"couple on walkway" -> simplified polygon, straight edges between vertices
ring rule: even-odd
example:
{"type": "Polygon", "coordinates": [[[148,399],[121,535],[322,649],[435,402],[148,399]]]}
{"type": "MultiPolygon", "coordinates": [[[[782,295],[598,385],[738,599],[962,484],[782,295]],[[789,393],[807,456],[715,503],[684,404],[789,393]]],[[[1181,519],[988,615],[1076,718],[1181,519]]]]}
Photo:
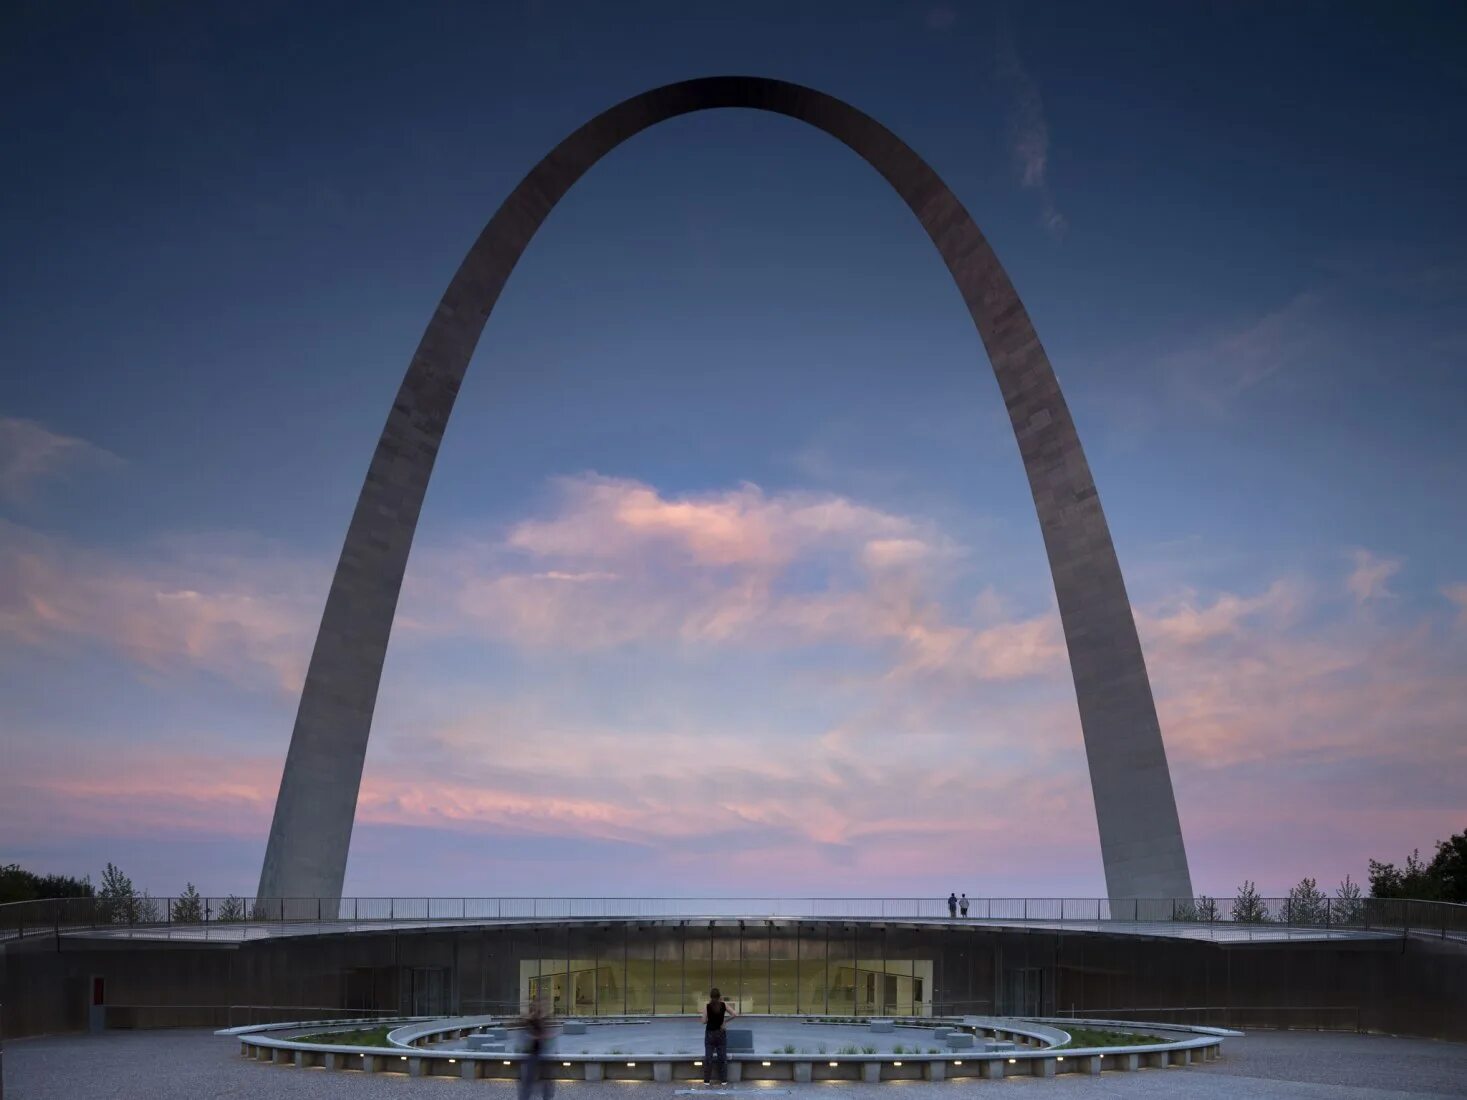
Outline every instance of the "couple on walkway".
{"type": "Polygon", "coordinates": [[[956,895],[951,893],[947,902],[950,915],[950,918],[956,918],[961,910],[961,916],[965,918],[968,916],[969,902],[965,892],[960,898],[956,895]]]}

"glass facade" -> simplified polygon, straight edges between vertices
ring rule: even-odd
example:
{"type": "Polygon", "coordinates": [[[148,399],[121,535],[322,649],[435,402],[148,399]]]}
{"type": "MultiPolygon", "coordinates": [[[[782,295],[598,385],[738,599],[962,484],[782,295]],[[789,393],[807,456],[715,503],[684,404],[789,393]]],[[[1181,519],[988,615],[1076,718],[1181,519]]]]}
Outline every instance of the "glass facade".
{"type": "Polygon", "coordinates": [[[116,1018],[108,1026],[226,1026],[337,1015],[506,1014],[522,1010],[530,996],[542,996],[557,1013],[612,1016],[640,1006],[659,1015],[696,1012],[714,983],[747,1010],[848,1016],[858,1011],[928,1015],[1069,1015],[1242,1027],[1357,1029],[1467,1039],[1467,952],[1451,941],[1410,936],[1352,940],[1258,942],[1160,939],[1120,933],[940,926],[890,921],[680,918],[623,920],[594,919],[475,925],[447,924],[399,931],[269,937],[240,943],[236,950],[125,940],[32,939],[3,946],[5,1034],[86,1029],[85,1000],[73,992],[102,976],[116,1018]]]}
{"type": "Polygon", "coordinates": [[[827,924],[810,922],[734,921],[673,924],[613,924],[598,928],[549,926],[514,939],[516,948],[530,950],[517,960],[518,986],[515,998],[521,1007],[537,997],[556,1014],[615,1016],[625,1014],[684,1014],[698,1011],[715,986],[740,1013],[775,1013],[932,1015],[935,960],[915,931],[864,924],[827,924]]]}

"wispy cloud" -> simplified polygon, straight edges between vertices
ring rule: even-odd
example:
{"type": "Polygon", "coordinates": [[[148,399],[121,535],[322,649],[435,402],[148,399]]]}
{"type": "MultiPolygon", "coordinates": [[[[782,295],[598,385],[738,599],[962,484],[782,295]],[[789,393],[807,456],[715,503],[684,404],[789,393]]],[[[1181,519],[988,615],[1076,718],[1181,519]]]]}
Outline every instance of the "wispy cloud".
{"type": "Polygon", "coordinates": [[[1020,59],[1012,32],[1006,23],[1000,23],[997,39],[997,75],[1009,98],[1008,130],[1012,155],[1022,187],[1035,191],[1040,201],[1040,217],[1046,231],[1056,239],[1062,238],[1068,226],[1067,220],[1057,208],[1049,181],[1050,136],[1048,122],[1039,88],[1020,59]]]}
{"type": "Polygon", "coordinates": [[[928,29],[936,31],[944,31],[952,28],[957,22],[957,12],[952,8],[945,5],[938,5],[928,9],[923,20],[928,29]]]}
{"type": "Polygon", "coordinates": [[[1400,559],[1380,556],[1366,549],[1356,549],[1351,552],[1353,567],[1345,582],[1347,591],[1361,604],[1390,597],[1391,593],[1387,586],[1388,581],[1399,572],[1403,564],[1400,559]]]}
{"type": "Polygon", "coordinates": [[[88,466],[113,464],[119,461],[115,455],[84,440],[54,432],[38,422],[12,417],[0,417],[0,498],[16,502],[27,500],[39,483],[88,466]]]}
{"type": "MultiPolygon", "coordinates": [[[[992,589],[971,597],[976,563],[933,522],[830,494],[766,491],[752,484],[676,495],[639,481],[587,475],[560,480],[536,512],[485,537],[419,548],[360,801],[361,844],[409,830],[504,853],[479,860],[484,888],[543,889],[544,867],[520,868],[513,853],[546,847],[587,853],[576,874],[640,874],[687,888],[836,889],[858,874],[911,885],[961,872],[1020,890],[1007,850],[1017,822],[1046,864],[1039,888],[1098,889],[1094,827],[1078,721],[1056,614],[1014,613],[992,589]],[[441,669],[439,658],[479,643],[513,652],[515,676],[493,682],[441,669]],[[698,700],[689,675],[746,682],[758,706],[698,700]],[[432,706],[394,704],[405,691],[432,706]]],[[[1365,858],[1426,843],[1457,816],[1467,770],[1461,669],[1467,650],[1467,583],[1443,589],[1458,610],[1372,614],[1394,560],[1370,554],[1357,592],[1326,562],[1317,576],[1281,577],[1255,590],[1170,588],[1142,601],[1136,612],[1201,885],[1221,893],[1245,875],[1281,887],[1305,873],[1360,876],[1365,858]]],[[[11,527],[0,527],[0,643],[50,648],[64,666],[69,643],[101,644],[147,668],[228,676],[280,698],[297,689],[329,568],[235,540],[158,546],[117,559],[11,527]]],[[[17,738],[0,773],[0,834],[19,838],[220,835],[243,849],[266,828],[281,761],[235,739],[207,738],[175,716],[152,745],[59,733],[17,738]]],[[[371,889],[402,888],[396,871],[384,865],[364,872],[371,889]]],[[[290,717],[282,703],[277,740],[282,752],[290,717]]]]}
{"type": "Polygon", "coordinates": [[[1323,293],[1305,292],[1267,313],[1219,329],[1161,357],[1158,364],[1173,395],[1186,404],[1214,414],[1227,413],[1242,396],[1280,375],[1320,365],[1338,350],[1345,336],[1323,293]]]}
{"type": "Polygon", "coordinates": [[[866,506],[843,496],[800,492],[766,493],[756,486],[673,497],[635,481],[587,475],[560,479],[548,513],[514,525],[501,540],[475,541],[424,552],[404,596],[404,619],[420,633],[463,632],[542,650],[596,651],[633,643],[764,648],[814,646],[858,647],[886,652],[892,676],[946,674],[1007,680],[1052,671],[1063,656],[1057,618],[1053,613],[1019,621],[989,622],[954,617],[944,608],[944,583],[961,555],[953,543],[926,521],[866,506]]]}
{"type": "Polygon", "coordinates": [[[107,555],[0,520],[0,643],[35,648],[63,648],[78,643],[96,644],[152,670],[205,670],[239,683],[292,692],[301,684],[313,626],[312,613],[319,608],[324,594],[310,592],[311,573],[297,560],[276,556],[251,540],[244,550],[222,546],[160,546],[135,556],[107,555]]]}
{"type": "Polygon", "coordinates": [[[1442,595],[1458,608],[1458,625],[1467,626],[1467,582],[1446,585],[1442,590],[1442,595]]]}

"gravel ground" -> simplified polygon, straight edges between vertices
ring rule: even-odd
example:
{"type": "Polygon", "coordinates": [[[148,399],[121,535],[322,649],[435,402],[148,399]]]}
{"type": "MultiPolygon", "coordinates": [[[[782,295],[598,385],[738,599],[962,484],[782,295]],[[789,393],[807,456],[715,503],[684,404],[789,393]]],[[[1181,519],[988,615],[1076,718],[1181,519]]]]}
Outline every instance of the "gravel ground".
{"type": "MultiPolygon", "coordinates": [[[[1203,1066],[1104,1074],[1097,1078],[1071,1076],[871,1085],[832,1083],[799,1086],[751,1083],[720,1090],[723,1095],[816,1096],[838,1091],[856,1100],[941,1099],[955,1092],[1002,1090],[1007,1094],[1214,1100],[1297,1098],[1352,1100],[1416,1097],[1467,1096],[1467,1045],[1390,1037],[1256,1031],[1245,1039],[1228,1041],[1222,1061],[1203,1066]]],[[[4,1056],[4,1100],[147,1098],[189,1100],[217,1097],[347,1098],[358,1097],[410,1100],[431,1095],[446,1100],[475,1093],[493,1100],[514,1100],[511,1083],[337,1073],[255,1063],[238,1057],[238,1044],[205,1031],[189,1031],[113,1032],[98,1036],[63,1036],[9,1041],[4,1056]]],[[[705,1092],[682,1084],[566,1082],[556,1085],[561,1100],[654,1100],[705,1092]]]]}

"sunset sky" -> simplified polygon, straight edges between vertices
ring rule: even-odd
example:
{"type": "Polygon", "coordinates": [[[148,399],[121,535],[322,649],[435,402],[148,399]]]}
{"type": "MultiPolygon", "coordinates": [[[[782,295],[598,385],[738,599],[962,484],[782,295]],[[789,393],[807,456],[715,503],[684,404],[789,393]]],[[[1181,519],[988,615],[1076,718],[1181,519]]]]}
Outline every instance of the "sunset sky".
{"type": "MultiPolygon", "coordinates": [[[[1463,6],[964,4],[792,4],[526,3],[402,5],[25,5],[0,37],[0,133],[9,156],[0,244],[0,862],[93,877],[111,859],[153,893],[253,891],[302,678],[347,521],[396,386],[454,267],[502,198],[557,140],[612,102],[673,79],[732,72],[784,77],[840,96],[894,129],[944,177],[988,235],[1034,319],[1077,419],[1137,612],[1198,891],[1228,896],[1245,877],[1274,893],[1311,874],[1326,887],[1467,827],[1467,89],[1463,6]]],[[[345,890],[369,895],[1097,895],[1104,884],[1075,700],[1033,504],[988,360],[945,268],[908,211],[877,175],[832,139],[788,119],[730,110],[665,123],[611,154],[558,206],[508,284],[471,366],[427,497],[383,677],[345,890]]]]}

